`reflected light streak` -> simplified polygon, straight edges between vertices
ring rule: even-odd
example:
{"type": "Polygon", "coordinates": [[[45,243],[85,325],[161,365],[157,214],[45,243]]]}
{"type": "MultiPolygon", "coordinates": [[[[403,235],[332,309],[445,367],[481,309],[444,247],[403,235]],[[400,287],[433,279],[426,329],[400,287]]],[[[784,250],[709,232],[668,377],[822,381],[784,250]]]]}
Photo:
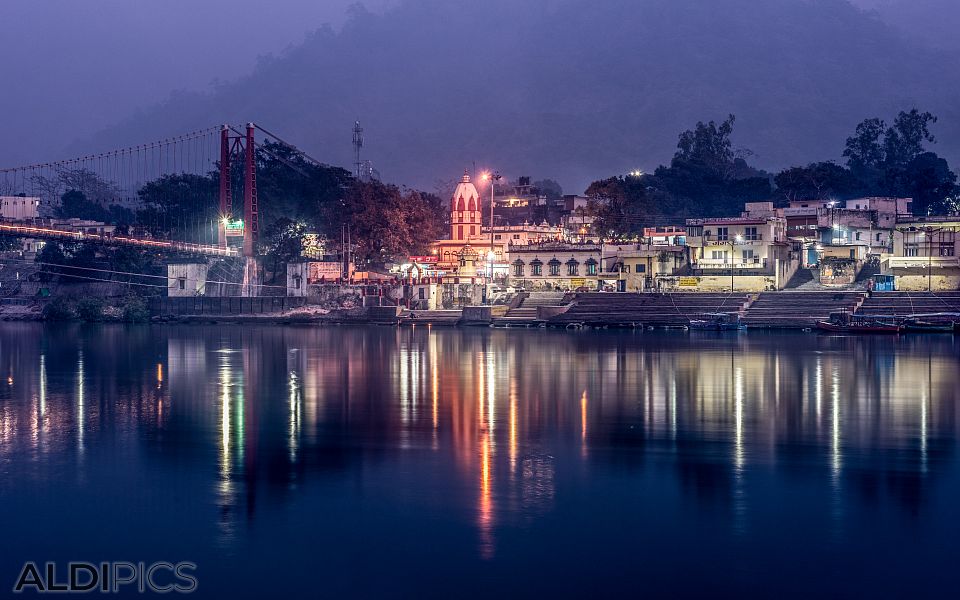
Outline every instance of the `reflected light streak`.
{"type": "Polygon", "coordinates": [[[840,424],[840,379],[838,370],[835,366],[832,371],[831,386],[832,418],[831,444],[832,466],[834,474],[838,476],[842,467],[841,439],[840,424]]]}
{"type": "Polygon", "coordinates": [[[510,388],[509,439],[509,453],[511,469],[512,474],[516,472],[516,466],[518,450],[517,429],[517,401],[516,380],[511,377],[510,388]]]}
{"type": "Polygon", "coordinates": [[[581,449],[584,454],[586,451],[587,423],[587,407],[588,401],[586,388],[582,394],[580,401],[581,433],[581,449]]]}
{"type": "Polygon", "coordinates": [[[47,392],[47,380],[45,358],[45,354],[40,354],[39,375],[39,408],[40,416],[42,417],[46,414],[47,392]]]}
{"type": "Polygon", "coordinates": [[[289,397],[288,402],[289,406],[288,437],[288,443],[289,457],[291,462],[296,462],[297,458],[298,445],[298,441],[300,433],[300,413],[301,403],[297,373],[289,371],[289,397]]]}
{"type": "Polygon", "coordinates": [[[744,392],[744,377],[743,368],[739,366],[735,368],[734,383],[735,405],[735,467],[738,472],[742,472],[745,461],[745,457],[743,433],[743,414],[744,392]]]}
{"type": "Polygon", "coordinates": [[[85,416],[84,403],[85,372],[83,350],[78,351],[77,376],[77,407],[78,429],[78,451],[82,454],[84,450],[85,416]]]}
{"type": "Polygon", "coordinates": [[[493,524],[494,519],[492,495],[491,462],[491,440],[489,434],[483,436],[481,444],[481,474],[479,508],[480,553],[482,558],[487,559],[492,558],[494,553],[493,524]]]}
{"type": "Polygon", "coordinates": [[[495,393],[494,382],[495,372],[493,351],[486,353],[486,374],[487,380],[486,387],[488,407],[487,413],[489,429],[491,437],[491,443],[493,442],[492,438],[495,426],[495,393]]]}

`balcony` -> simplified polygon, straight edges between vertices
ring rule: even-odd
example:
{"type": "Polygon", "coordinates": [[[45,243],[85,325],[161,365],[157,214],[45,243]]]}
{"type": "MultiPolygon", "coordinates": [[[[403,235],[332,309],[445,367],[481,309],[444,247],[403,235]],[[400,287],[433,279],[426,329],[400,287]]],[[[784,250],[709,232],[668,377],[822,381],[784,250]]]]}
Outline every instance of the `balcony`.
{"type": "Polygon", "coordinates": [[[960,268],[960,257],[943,257],[939,256],[927,257],[917,256],[919,257],[891,257],[887,258],[887,264],[889,269],[924,269],[931,268],[935,269],[950,268],[960,268]]]}
{"type": "Polygon", "coordinates": [[[745,259],[740,258],[734,259],[732,265],[729,259],[699,259],[693,266],[693,268],[703,270],[728,270],[732,268],[741,270],[752,269],[766,269],[766,259],[756,257],[745,259]]]}

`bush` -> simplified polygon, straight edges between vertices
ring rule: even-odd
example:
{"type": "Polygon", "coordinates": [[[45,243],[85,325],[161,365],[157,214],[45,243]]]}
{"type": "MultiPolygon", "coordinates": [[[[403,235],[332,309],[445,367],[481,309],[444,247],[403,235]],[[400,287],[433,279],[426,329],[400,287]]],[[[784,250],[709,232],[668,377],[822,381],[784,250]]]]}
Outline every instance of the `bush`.
{"type": "Polygon", "coordinates": [[[149,321],[150,314],[146,304],[142,299],[132,296],[125,298],[122,308],[122,318],[124,322],[133,323],[144,323],[149,321]]]}
{"type": "Polygon", "coordinates": [[[78,317],[82,320],[88,322],[97,322],[103,320],[104,304],[103,299],[91,297],[87,297],[80,300],[77,304],[76,312],[78,317]]]}
{"type": "Polygon", "coordinates": [[[76,315],[71,304],[66,298],[60,297],[56,297],[46,304],[42,309],[41,316],[44,320],[55,321],[61,321],[72,320],[76,315]]]}

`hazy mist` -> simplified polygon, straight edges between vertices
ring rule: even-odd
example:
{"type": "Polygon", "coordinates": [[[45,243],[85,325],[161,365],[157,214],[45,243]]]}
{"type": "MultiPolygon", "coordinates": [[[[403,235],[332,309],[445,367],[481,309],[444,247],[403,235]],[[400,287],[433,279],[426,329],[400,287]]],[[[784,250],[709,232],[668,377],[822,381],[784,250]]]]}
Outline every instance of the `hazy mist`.
{"type": "Polygon", "coordinates": [[[367,154],[388,180],[429,188],[436,179],[452,177],[475,164],[499,168],[511,177],[521,174],[556,178],[570,191],[581,191],[589,180],[669,161],[679,132],[699,120],[738,115],[735,141],[755,152],[752,162],[767,169],[838,157],[845,138],[863,117],[891,117],[899,110],[916,106],[939,114],[937,151],[954,161],[960,159],[960,109],[955,100],[960,89],[960,46],[945,31],[957,31],[960,9],[946,0],[856,0],[856,8],[845,0],[495,0],[383,0],[345,16],[350,0],[260,2],[252,0],[45,1],[5,0],[0,16],[8,24],[3,66],[6,84],[0,102],[4,119],[0,163],[8,165],[109,149],[225,122],[256,120],[332,164],[350,165],[350,126],[359,117],[367,128],[367,154]]]}

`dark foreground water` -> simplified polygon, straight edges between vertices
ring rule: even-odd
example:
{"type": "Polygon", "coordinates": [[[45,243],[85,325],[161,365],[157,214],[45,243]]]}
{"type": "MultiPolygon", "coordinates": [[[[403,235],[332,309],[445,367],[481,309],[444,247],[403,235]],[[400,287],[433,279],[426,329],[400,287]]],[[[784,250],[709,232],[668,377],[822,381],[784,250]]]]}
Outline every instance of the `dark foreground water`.
{"type": "Polygon", "coordinates": [[[24,561],[194,561],[202,597],[565,597],[726,595],[904,597],[953,595],[960,579],[959,338],[944,336],[858,339],[800,334],[707,334],[358,328],[45,326],[3,323],[0,333],[0,597],[10,591],[24,561]]]}

